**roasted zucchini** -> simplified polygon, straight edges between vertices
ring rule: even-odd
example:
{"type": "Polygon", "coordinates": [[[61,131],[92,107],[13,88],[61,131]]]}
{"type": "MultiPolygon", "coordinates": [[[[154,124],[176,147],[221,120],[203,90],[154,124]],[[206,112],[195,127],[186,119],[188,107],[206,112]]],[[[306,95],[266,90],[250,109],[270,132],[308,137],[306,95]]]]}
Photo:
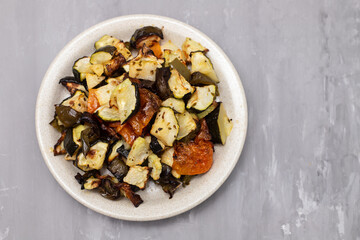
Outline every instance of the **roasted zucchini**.
{"type": "Polygon", "coordinates": [[[76,60],[73,65],[73,73],[76,80],[81,82],[82,81],[85,79],[86,73],[92,73],[90,59],[90,57],[83,57],[76,60]]]}
{"type": "Polygon", "coordinates": [[[78,90],[76,90],[74,94],[68,98],[64,99],[63,102],[60,103],[60,105],[64,106],[68,106],[79,112],[83,113],[84,112],[87,110],[87,97],[85,92],[78,90]]]}
{"type": "Polygon", "coordinates": [[[112,46],[105,46],[101,48],[96,50],[91,56],[90,59],[90,63],[93,64],[103,64],[111,60],[115,54],[117,50],[116,47],[112,46]]]}
{"type": "Polygon", "coordinates": [[[193,108],[197,110],[202,111],[206,109],[212,104],[215,99],[215,95],[216,89],[215,85],[207,85],[209,86],[197,87],[196,88],[196,89],[187,103],[186,108],[188,109],[193,108]]]}
{"type": "Polygon", "coordinates": [[[176,69],[172,69],[171,71],[171,75],[168,82],[170,90],[172,91],[173,95],[177,98],[183,98],[186,94],[195,92],[194,91],[194,88],[191,86],[189,82],[187,82],[185,78],[181,75],[179,73],[176,69]]]}
{"type": "Polygon", "coordinates": [[[112,107],[116,107],[119,111],[119,117],[121,124],[123,124],[132,116],[137,112],[140,106],[140,102],[139,91],[137,85],[133,83],[128,79],[127,79],[121,83],[114,89],[110,98],[110,106],[112,107]]]}
{"type": "Polygon", "coordinates": [[[109,144],[107,142],[99,141],[94,144],[94,145],[90,147],[90,150],[86,156],[82,153],[79,154],[76,159],[76,163],[75,163],[77,167],[84,171],[88,171],[96,169],[97,170],[101,169],[103,165],[108,147],[109,144]]]}
{"type": "Polygon", "coordinates": [[[190,56],[192,52],[203,52],[205,53],[209,50],[204,47],[198,42],[195,41],[190,38],[187,37],[184,42],[182,46],[182,48],[185,54],[185,56],[187,59],[187,61],[190,61],[190,56]]]}
{"type": "Polygon", "coordinates": [[[172,108],[175,112],[180,113],[184,113],[185,111],[185,104],[183,100],[181,99],[171,98],[169,98],[162,102],[161,106],[168,107],[172,108]]]}
{"type": "Polygon", "coordinates": [[[232,120],[228,118],[223,103],[220,103],[216,108],[215,110],[214,110],[205,117],[212,139],[213,143],[220,143],[224,145],[226,141],[226,138],[229,136],[233,126],[232,120]]]}
{"type": "Polygon", "coordinates": [[[178,121],[179,127],[179,132],[177,138],[177,140],[179,140],[189,135],[189,134],[197,129],[197,123],[189,112],[185,111],[184,113],[180,114],[180,113],[175,115],[178,121]]]}
{"type": "Polygon", "coordinates": [[[130,166],[141,165],[147,157],[148,157],[150,153],[150,149],[149,144],[144,138],[140,137],[138,137],[135,141],[132,146],[129,154],[126,160],[126,165],[130,166]]]}
{"type": "Polygon", "coordinates": [[[199,72],[205,75],[211,79],[216,83],[220,82],[219,81],[212,64],[209,58],[207,58],[203,52],[195,52],[191,53],[191,73],[198,72],[199,72]]]}
{"type": "Polygon", "coordinates": [[[123,180],[127,183],[138,187],[141,189],[144,189],[148,180],[149,170],[149,168],[148,167],[136,166],[131,166],[127,174],[124,178],[123,180]]]}

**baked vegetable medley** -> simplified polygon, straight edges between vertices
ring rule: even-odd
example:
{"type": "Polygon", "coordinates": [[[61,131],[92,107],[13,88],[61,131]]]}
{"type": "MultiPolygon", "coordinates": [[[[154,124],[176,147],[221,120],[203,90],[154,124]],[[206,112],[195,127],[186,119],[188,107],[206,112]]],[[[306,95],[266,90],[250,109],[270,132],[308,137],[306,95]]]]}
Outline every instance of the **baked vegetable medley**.
{"type": "Polygon", "coordinates": [[[54,155],[64,155],[65,160],[71,161],[83,173],[78,173],[75,177],[82,189],[97,190],[103,197],[114,200],[123,196],[128,198],[136,208],[143,202],[138,192],[146,188],[147,182],[151,180],[162,188],[171,198],[179,187],[188,185],[192,177],[209,171],[213,163],[214,144],[225,144],[233,125],[226,113],[224,105],[220,100],[218,88],[219,79],[207,54],[208,49],[190,38],[186,38],[180,48],[170,41],[163,41],[163,29],[152,26],[145,26],[135,31],[130,40],[126,42],[105,34],[94,44],[95,50],[90,56],[81,57],[75,61],[72,68],[73,76],[63,77],[60,82],[71,95],[55,106],[55,115],[50,124],[62,134],[54,146],[54,155]]]}

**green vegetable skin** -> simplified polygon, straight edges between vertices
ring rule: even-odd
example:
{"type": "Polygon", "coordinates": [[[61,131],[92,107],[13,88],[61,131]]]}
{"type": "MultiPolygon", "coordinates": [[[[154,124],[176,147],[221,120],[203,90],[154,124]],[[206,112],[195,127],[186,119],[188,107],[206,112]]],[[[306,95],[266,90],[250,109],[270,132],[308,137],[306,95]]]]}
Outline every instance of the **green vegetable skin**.
{"type": "Polygon", "coordinates": [[[174,68],[189,82],[191,78],[191,74],[189,69],[177,58],[176,58],[169,64],[174,68]]]}
{"type": "Polygon", "coordinates": [[[84,130],[81,133],[82,150],[85,155],[89,152],[91,144],[95,142],[100,136],[101,135],[92,128],[88,128],[84,130]]]}
{"type": "Polygon", "coordinates": [[[55,111],[57,116],[61,122],[62,122],[66,129],[67,128],[71,127],[74,125],[78,122],[81,117],[81,113],[78,112],[69,106],[64,106],[60,105],[55,107],[55,111]]]}

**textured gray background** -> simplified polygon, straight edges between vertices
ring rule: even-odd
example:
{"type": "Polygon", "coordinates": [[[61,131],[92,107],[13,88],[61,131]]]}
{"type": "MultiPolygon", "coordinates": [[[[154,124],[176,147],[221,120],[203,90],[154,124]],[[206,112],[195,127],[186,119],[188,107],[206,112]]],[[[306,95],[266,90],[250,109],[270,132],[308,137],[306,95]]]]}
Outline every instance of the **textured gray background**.
{"type": "Polygon", "coordinates": [[[0,70],[0,110],[0,240],[11,239],[242,239],[360,239],[360,162],[359,158],[360,84],[360,0],[321,0],[275,1],[269,0],[211,1],[86,1],[82,0],[40,1],[0,0],[0,43],[1,47],[0,70]],[[52,60],[65,44],[83,30],[101,21],[114,17],[136,13],[146,13],[164,15],[186,22],[201,30],[221,46],[233,62],[241,77],[247,95],[249,110],[249,126],[247,139],[240,161],[225,184],[207,201],[189,212],[167,220],[140,223],[115,220],[89,210],[70,197],[56,182],[43,162],[37,143],[34,126],[34,111],[37,92],[46,70],[52,60]]]}

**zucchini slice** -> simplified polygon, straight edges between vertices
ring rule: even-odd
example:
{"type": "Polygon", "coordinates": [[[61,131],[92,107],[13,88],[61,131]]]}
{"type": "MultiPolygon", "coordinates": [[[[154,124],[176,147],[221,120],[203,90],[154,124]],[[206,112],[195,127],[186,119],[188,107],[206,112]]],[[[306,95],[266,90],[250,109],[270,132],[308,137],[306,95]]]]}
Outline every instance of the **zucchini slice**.
{"type": "Polygon", "coordinates": [[[185,111],[184,113],[180,114],[176,114],[176,117],[178,121],[179,125],[179,134],[178,132],[177,140],[179,140],[189,135],[189,134],[197,129],[197,124],[189,112],[185,111]]]}
{"type": "Polygon", "coordinates": [[[87,97],[84,91],[76,90],[74,94],[71,96],[63,100],[63,102],[59,105],[65,106],[69,106],[78,112],[84,113],[83,112],[87,111],[87,97]]]}
{"type": "Polygon", "coordinates": [[[153,154],[153,153],[149,155],[148,160],[148,167],[152,169],[151,170],[150,176],[151,176],[153,180],[158,180],[162,171],[162,167],[160,158],[155,154],[153,154]]]}
{"type": "Polygon", "coordinates": [[[201,112],[197,114],[197,116],[199,119],[203,119],[204,118],[210,113],[214,110],[215,110],[218,105],[218,104],[219,103],[214,101],[208,108],[201,112]]]}
{"type": "Polygon", "coordinates": [[[83,185],[84,187],[84,189],[90,190],[95,189],[99,187],[101,183],[101,179],[93,178],[95,177],[91,176],[87,179],[86,179],[83,185]]]}
{"type": "Polygon", "coordinates": [[[226,141],[226,138],[229,136],[233,126],[232,120],[229,119],[224,108],[223,103],[220,103],[212,112],[208,114],[205,118],[207,124],[214,143],[221,143],[224,145],[226,141]]]}
{"type": "Polygon", "coordinates": [[[117,157],[119,156],[119,152],[117,151],[120,147],[124,145],[124,141],[123,140],[120,140],[116,141],[111,145],[109,151],[110,149],[110,151],[107,157],[107,161],[110,163],[112,161],[117,157]]]}
{"type": "Polygon", "coordinates": [[[191,109],[189,108],[193,108],[197,110],[202,111],[208,108],[213,102],[215,98],[216,94],[215,95],[216,89],[215,85],[207,85],[209,86],[200,87],[196,87],[196,90],[187,103],[186,108],[191,109]]]}
{"type": "Polygon", "coordinates": [[[95,74],[87,73],[86,74],[86,81],[88,89],[92,89],[93,88],[100,84],[105,78],[104,76],[99,76],[95,74]]]}
{"type": "Polygon", "coordinates": [[[165,65],[165,67],[169,66],[170,63],[176,58],[177,58],[184,64],[186,64],[186,58],[184,52],[169,40],[169,41],[162,45],[161,48],[164,53],[165,65]]]}
{"type": "Polygon", "coordinates": [[[190,62],[190,56],[192,52],[198,52],[198,51],[202,52],[206,52],[209,50],[204,47],[198,42],[195,41],[190,38],[186,38],[183,44],[182,45],[182,49],[184,52],[188,62],[189,60],[190,62]]]}
{"type": "Polygon", "coordinates": [[[162,155],[161,156],[161,162],[171,167],[172,167],[173,163],[173,159],[174,151],[175,151],[173,147],[166,149],[162,155]]]}
{"type": "Polygon", "coordinates": [[[116,52],[116,47],[112,46],[105,46],[97,50],[91,55],[90,59],[90,63],[93,64],[103,64],[111,60],[116,52]]]}
{"type": "Polygon", "coordinates": [[[173,94],[176,98],[183,98],[186,94],[195,92],[194,91],[194,89],[190,84],[190,83],[186,81],[186,80],[176,69],[172,69],[171,71],[171,75],[168,82],[169,87],[173,94]]]}
{"type": "Polygon", "coordinates": [[[74,76],[77,81],[83,81],[85,78],[85,74],[88,73],[92,73],[90,59],[90,57],[83,57],[76,60],[73,65],[73,72],[74,76]]]}
{"type": "Polygon", "coordinates": [[[103,35],[105,36],[102,36],[99,40],[95,42],[94,46],[96,50],[97,50],[106,46],[113,46],[118,42],[120,42],[120,40],[112,36],[107,35],[103,35]]]}
{"type": "Polygon", "coordinates": [[[126,161],[126,165],[130,166],[141,165],[148,156],[149,156],[150,152],[149,143],[143,138],[142,137],[138,137],[134,142],[132,146],[129,154],[126,161]]]}
{"type": "Polygon", "coordinates": [[[113,91],[110,98],[110,105],[111,107],[115,106],[119,111],[120,116],[119,117],[121,124],[123,124],[139,110],[140,106],[140,97],[138,87],[137,85],[133,83],[128,79],[126,79],[126,80],[119,84],[113,91]]]}
{"type": "Polygon", "coordinates": [[[124,182],[128,183],[128,184],[136,186],[140,188],[140,189],[144,189],[148,180],[149,170],[149,168],[147,167],[137,166],[133,166],[132,168],[131,166],[127,174],[124,178],[124,182]]]}
{"type": "Polygon", "coordinates": [[[84,171],[88,171],[96,169],[99,170],[102,168],[106,155],[107,150],[109,144],[105,142],[99,141],[92,146],[91,146],[89,151],[87,155],[85,157],[83,153],[79,154],[76,159],[76,166],[82,170],[84,171]]]}
{"type": "Polygon", "coordinates": [[[78,125],[77,127],[70,129],[67,130],[66,133],[64,140],[64,147],[67,152],[70,156],[72,156],[80,149],[82,145],[81,138],[81,133],[84,129],[88,128],[84,125],[78,125]]]}
{"type": "Polygon", "coordinates": [[[154,123],[152,126],[150,133],[157,138],[167,146],[172,146],[177,137],[179,131],[179,127],[178,122],[172,109],[168,107],[161,107],[157,115],[154,123]]]}
{"type": "Polygon", "coordinates": [[[172,98],[168,98],[168,99],[162,102],[161,106],[168,107],[172,108],[172,109],[178,113],[184,113],[185,111],[185,104],[183,100],[181,99],[172,98]]]}
{"type": "Polygon", "coordinates": [[[84,92],[88,92],[87,91],[83,85],[74,78],[76,77],[65,77],[61,79],[60,78],[59,84],[61,84],[71,93],[69,94],[74,94],[76,90],[80,90],[84,92]]]}
{"type": "Polygon", "coordinates": [[[219,81],[212,64],[209,58],[207,58],[203,52],[195,52],[191,53],[191,73],[198,72],[199,72],[205,75],[211,79],[216,83],[219,83],[219,81]]]}
{"type": "Polygon", "coordinates": [[[149,47],[151,47],[152,46],[154,42],[159,42],[163,37],[162,29],[152,26],[145,26],[135,31],[130,40],[130,45],[134,48],[142,48],[144,44],[149,47]]]}
{"type": "Polygon", "coordinates": [[[116,87],[118,85],[118,81],[116,79],[112,78],[107,80],[105,80],[109,83],[105,85],[94,90],[96,97],[101,107],[102,106],[109,106],[109,103],[112,92],[116,87]]]}
{"type": "Polygon", "coordinates": [[[118,108],[114,106],[112,107],[105,106],[101,106],[96,110],[96,114],[104,121],[111,122],[120,121],[120,114],[118,108]]]}

